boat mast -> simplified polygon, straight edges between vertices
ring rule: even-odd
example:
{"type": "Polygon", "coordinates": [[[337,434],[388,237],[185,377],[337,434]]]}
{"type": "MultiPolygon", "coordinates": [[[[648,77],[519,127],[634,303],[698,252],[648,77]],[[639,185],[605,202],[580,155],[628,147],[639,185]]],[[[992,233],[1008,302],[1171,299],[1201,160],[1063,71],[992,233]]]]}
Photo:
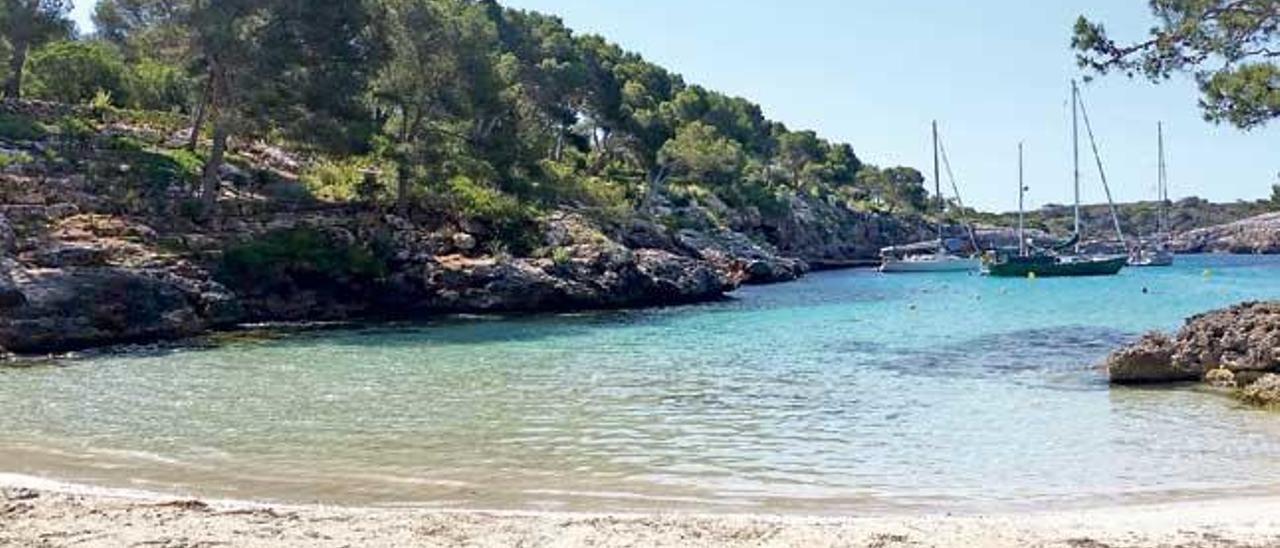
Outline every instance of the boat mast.
{"type": "Polygon", "coordinates": [[[939,251],[945,249],[944,228],[943,226],[946,207],[941,190],[941,186],[939,160],[939,141],[937,121],[935,119],[932,123],[933,155],[934,164],[935,196],[939,205],[937,225],[939,251]]]}
{"type": "Polygon", "coordinates": [[[1167,178],[1167,170],[1165,161],[1165,157],[1162,122],[1158,122],[1158,197],[1159,201],[1158,218],[1158,232],[1160,238],[1164,238],[1167,234],[1169,229],[1168,224],[1168,216],[1167,203],[1168,199],[1167,178]]]}
{"type": "MultiPolygon", "coordinates": [[[[1128,252],[1128,244],[1124,235],[1118,216],[1118,211],[1113,199],[1095,135],[1093,131],[1087,109],[1077,90],[1076,101],[1088,135],[1101,182],[1103,186],[1118,241],[1128,252]]],[[[1077,211],[1079,207],[1078,196],[1078,178],[1077,181],[1077,211]]]]}
{"type": "Polygon", "coordinates": [[[1024,181],[1023,150],[1023,143],[1019,141],[1018,148],[1018,175],[1019,197],[1018,230],[1017,235],[1019,243],[1019,256],[1026,256],[1025,222],[1024,219],[1024,200],[1026,188],[1024,181]]]}
{"type": "Polygon", "coordinates": [[[1077,82],[1073,78],[1072,83],[1072,129],[1073,163],[1074,201],[1074,232],[1076,237],[1075,252],[1079,254],[1081,245],[1079,241],[1082,237],[1081,228],[1080,191],[1079,148],[1078,116],[1079,94],[1077,82]]]}

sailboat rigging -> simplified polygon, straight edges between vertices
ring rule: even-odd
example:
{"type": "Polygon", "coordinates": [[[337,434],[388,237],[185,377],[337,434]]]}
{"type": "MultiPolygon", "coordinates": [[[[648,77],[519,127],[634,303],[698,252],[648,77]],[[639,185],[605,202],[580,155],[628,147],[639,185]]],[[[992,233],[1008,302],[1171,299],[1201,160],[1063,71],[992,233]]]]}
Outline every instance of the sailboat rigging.
{"type": "MultiPolygon", "coordinates": [[[[1023,200],[1026,188],[1023,178],[1022,144],[1019,144],[1019,246],[1016,254],[1007,250],[998,251],[987,257],[984,266],[986,274],[995,277],[1050,277],[1115,275],[1128,263],[1127,256],[1104,256],[1083,254],[1081,244],[1082,240],[1079,155],[1079,123],[1082,113],[1100,174],[1110,202],[1111,196],[1096,142],[1081,100],[1077,84],[1072,81],[1072,94],[1073,177],[1075,202],[1074,209],[1074,233],[1069,241],[1052,249],[1032,248],[1024,237],[1023,200]],[[1065,253],[1065,249],[1073,249],[1074,253],[1065,253]]],[[[1112,213],[1117,235],[1123,244],[1124,239],[1113,204],[1112,213]]]]}
{"type": "Polygon", "coordinates": [[[1169,201],[1168,190],[1167,167],[1165,159],[1163,124],[1157,123],[1157,149],[1158,153],[1157,172],[1157,196],[1158,202],[1156,235],[1149,241],[1140,241],[1131,253],[1128,265],[1138,267],[1159,267],[1172,266],[1175,260],[1170,243],[1170,228],[1168,207],[1169,201]]]}
{"type": "MultiPolygon", "coordinates": [[[[945,228],[946,201],[943,197],[941,188],[940,159],[942,153],[937,124],[935,120],[932,124],[932,137],[934,162],[933,169],[935,188],[935,194],[939,207],[936,226],[937,238],[936,242],[925,242],[899,247],[888,247],[881,250],[881,272],[892,273],[977,271],[982,266],[979,259],[957,255],[949,251],[946,245],[945,228]]],[[[952,184],[956,191],[959,200],[958,188],[952,176],[952,184]]],[[[948,160],[948,172],[950,172],[950,165],[948,160]]]]}

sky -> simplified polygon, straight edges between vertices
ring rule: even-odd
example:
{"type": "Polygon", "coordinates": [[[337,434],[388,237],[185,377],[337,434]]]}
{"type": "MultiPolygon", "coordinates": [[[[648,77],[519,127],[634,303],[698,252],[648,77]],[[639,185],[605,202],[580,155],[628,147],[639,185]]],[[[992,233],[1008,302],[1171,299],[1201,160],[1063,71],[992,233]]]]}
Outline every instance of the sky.
{"type": "MultiPolygon", "coordinates": [[[[928,173],[933,169],[929,124],[936,118],[965,203],[991,211],[1017,208],[1017,142],[1024,141],[1029,206],[1071,202],[1070,80],[1080,76],[1069,47],[1070,27],[1081,13],[1105,22],[1115,37],[1137,39],[1154,24],[1144,0],[973,0],[969,2],[925,0],[505,0],[505,5],[557,15],[579,33],[598,34],[684,76],[686,81],[758,102],[769,117],[796,129],[814,129],[827,139],[851,143],[863,161],[883,166],[910,165],[928,173]]],[[[1164,122],[1171,195],[1176,199],[1193,195],[1219,202],[1269,197],[1271,184],[1280,183],[1280,124],[1247,132],[1202,121],[1194,83],[1184,77],[1160,85],[1116,75],[1091,82],[1082,88],[1113,194],[1119,202],[1154,198],[1156,182],[1156,123],[1164,122]]],[[[1081,138],[1084,201],[1104,202],[1105,195],[1086,141],[1081,138]]],[[[75,13],[82,29],[89,29],[93,1],[79,0],[75,13]]]]}

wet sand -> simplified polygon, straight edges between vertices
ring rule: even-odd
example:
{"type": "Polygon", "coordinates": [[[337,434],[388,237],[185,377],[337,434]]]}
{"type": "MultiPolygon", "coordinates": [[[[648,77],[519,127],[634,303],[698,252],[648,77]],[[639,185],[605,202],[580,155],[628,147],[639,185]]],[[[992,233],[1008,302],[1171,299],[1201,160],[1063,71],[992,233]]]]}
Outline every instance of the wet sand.
{"type": "Polygon", "coordinates": [[[37,481],[6,478],[0,482],[11,486],[0,490],[0,546],[89,547],[146,546],[180,547],[211,546],[277,547],[536,546],[718,546],[999,547],[1251,547],[1280,546],[1280,498],[1222,500],[1067,511],[962,516],[928,515],[816,518],[752,515],[525,513],[282,506],[239,502],[182,500],[135,493],[116,493],[61,487],[37,481]]]}

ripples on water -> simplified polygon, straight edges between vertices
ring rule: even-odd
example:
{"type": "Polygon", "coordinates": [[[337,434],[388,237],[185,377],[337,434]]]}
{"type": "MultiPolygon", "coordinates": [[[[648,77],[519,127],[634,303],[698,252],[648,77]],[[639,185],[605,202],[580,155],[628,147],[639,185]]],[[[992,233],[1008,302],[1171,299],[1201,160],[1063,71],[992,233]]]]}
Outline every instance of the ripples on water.
{"type": "Polygon", "coordinates": [[[1147,329],[1175,327],[1186,315],[1237,301],[1280,295],[1279,261],[1261,258],[1185,258],[1175,269],[1131,270],[1116,279],[996,280],[964,275],[885,276],[859,271],[820,274],[795,284],[743,290],[734,300],[693,307],[548,317],[451,320],[421,326],[326,332],[159,355],[102,357],[61,367],[0,371],[0,469],[106,485],[236,498],[515,509],[685,509],[731,511],[835,512],[919,508],[958,510],[1148,500],[1272,489],[1280,473],[1280,420],[1273,414],[1244,410],[1226,398],[1190,390],[1111,390],[1095,366],[1109,350],[1147,329]]]}

